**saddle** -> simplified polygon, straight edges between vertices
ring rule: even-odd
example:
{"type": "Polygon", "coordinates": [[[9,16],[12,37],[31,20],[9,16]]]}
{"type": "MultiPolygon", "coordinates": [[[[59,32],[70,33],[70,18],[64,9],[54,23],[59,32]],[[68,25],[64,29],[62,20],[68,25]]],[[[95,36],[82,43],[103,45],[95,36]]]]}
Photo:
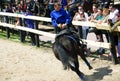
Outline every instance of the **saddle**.
{"type": "Polygon", "coordinates": [[[59,38],[60,36],[67,35],[72,35],[72,33],[69,29],[65,29],[61,31],[57,34],[56,35],[55,39],[59,38]]]}
{"type": "Polygon", "coordinates": [[[68,29],[65,29],[61,31],[56,35],[55,40],[57,40],[57,38],[58,38],[65,35],[71,39],[75,42],[80,46],[85,46],[85,42],[83,42],[81,38],[80,38],[76,32],[77,31],[72,31],[68,29]]]}

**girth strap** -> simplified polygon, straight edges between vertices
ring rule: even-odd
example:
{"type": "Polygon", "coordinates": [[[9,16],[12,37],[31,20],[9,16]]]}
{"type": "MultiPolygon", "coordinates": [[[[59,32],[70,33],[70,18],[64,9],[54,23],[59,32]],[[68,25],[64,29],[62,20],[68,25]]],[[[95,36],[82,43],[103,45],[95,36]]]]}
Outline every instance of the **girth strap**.
{"type": "Polygon", "coordinates": [[[67,37],[69,37],[71,39],[77,44],[77,40],[75,39],[73,35],[67,35],[67,37]]]}

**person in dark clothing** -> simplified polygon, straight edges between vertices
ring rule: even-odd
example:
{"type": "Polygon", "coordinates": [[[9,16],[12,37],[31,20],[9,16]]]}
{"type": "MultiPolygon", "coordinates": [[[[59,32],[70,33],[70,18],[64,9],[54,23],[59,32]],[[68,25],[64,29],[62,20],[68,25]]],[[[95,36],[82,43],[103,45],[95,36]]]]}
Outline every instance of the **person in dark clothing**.
{"type": "Polygon", "coordinates": [[[32,12],[33,15],[35,15],[39,13],[39,6],[38,2],[33,0],[29,0],[27,4],[27,11],[28,9],[31,13],[32,12]]]}
{"type": "MultiPolygon", "coordinates": [[[[25,21],[28,28],[34,29],[34,21],[30,19],[26,19],[26,21],[25,21]]],[[[36,45],[35,38],[35,34],[30,32],[28,32],[29,36],[30,34],[31,40],[32,45],[36,45]]],[[[26,16],[30,15],[28,16],[32,16],[32,13],[28,10],[27,9],[26,16]]]]}
{"type": "Polygon", "coordinates": [[[92,4],[90,3],[86,0],[82,0],[81,6],[83,6],[83,10],[89,14],[92,12],[92,4]]]}
{"type": "Polygon", "coordinates": [[[62,8],[66,8],[68,4],[67,0],[61,0],[61,2],[62,8]]]}
{"type": "Polygon", "coordinates": [[[109,7],[111,0],[98,0],[98,4],[99,3],[101,8],[109,8],[109,7]]]}

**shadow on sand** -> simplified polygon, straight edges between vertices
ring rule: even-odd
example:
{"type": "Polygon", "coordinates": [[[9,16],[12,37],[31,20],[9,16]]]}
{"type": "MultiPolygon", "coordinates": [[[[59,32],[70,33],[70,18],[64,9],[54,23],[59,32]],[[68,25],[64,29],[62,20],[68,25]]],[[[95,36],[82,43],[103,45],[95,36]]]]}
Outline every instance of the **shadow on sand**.
{"type": "Polygon", "coordinates": [[[105,76],[107,76],[111,75],[112,69],[111,70],[109,66],[106,67],[102,67],[102,68],[95,69],[95,72],[91,75],[86,75],[87,79],[87,81],[99,81],[103,80],[104,75],[105,76]]]}

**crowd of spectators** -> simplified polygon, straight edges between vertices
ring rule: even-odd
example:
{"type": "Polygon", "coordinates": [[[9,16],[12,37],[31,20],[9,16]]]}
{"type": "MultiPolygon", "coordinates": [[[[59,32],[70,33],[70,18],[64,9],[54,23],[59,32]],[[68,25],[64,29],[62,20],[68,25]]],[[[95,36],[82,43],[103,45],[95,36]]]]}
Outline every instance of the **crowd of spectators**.
{"type": "MultiPolygon", "coordinates": [[[[73,19],[71,20],[80,21],[88,21],[100,24],[103,23],[107,23],[112,26],[116,21],[116,15],[118,18],[119,12],[120,11],[116,8],[115,7],[112,3],[110,6],[110,0],[105,0],[100,2],[101,4],[99,5],[98,5],[94,3],[94,4],[88,7],[93,7],[91,8],[93,9],[86,7],[86,5],[88,6],[88,3],[90,5],[88,1],[86,0],[82,0],[82,2],[77,4],[76,8],[71,8],[70,6],[67,6],[68,7],[64,6],[64,7],[62,6],[65,10],[67,10],[68,13],[71,14],[71,15],[73,19]],[[100,5],[102,4],[102,6],[100,5]],[[72,12],[71,10],[72,9],[72,12]]],[[[100,42],[104,42],[103,35],[104,33],[106,37],[108,42],[109,42],[108,33],[108,31],[101,30],[95,29],[94,28],[94,32],[96,35],[97,40],[95,41],[100,42]]],[[[118,52],[118,36],[114,31],[113,35],[114,34],[113,36],[114,38],[116,50],[117,56],[120,57],[120,54],[118,52]]],[[[86,39],[90,27],[82,27],[82,32],[83,32],[82,34],[84,39],[86,39]]],[[[100,48],[96,51],[100,54],[101,54],[105,53],[105,49],[104,48],[100,48]]],[[[71,3],[69,1],[68,5],[71,3]]]]}

